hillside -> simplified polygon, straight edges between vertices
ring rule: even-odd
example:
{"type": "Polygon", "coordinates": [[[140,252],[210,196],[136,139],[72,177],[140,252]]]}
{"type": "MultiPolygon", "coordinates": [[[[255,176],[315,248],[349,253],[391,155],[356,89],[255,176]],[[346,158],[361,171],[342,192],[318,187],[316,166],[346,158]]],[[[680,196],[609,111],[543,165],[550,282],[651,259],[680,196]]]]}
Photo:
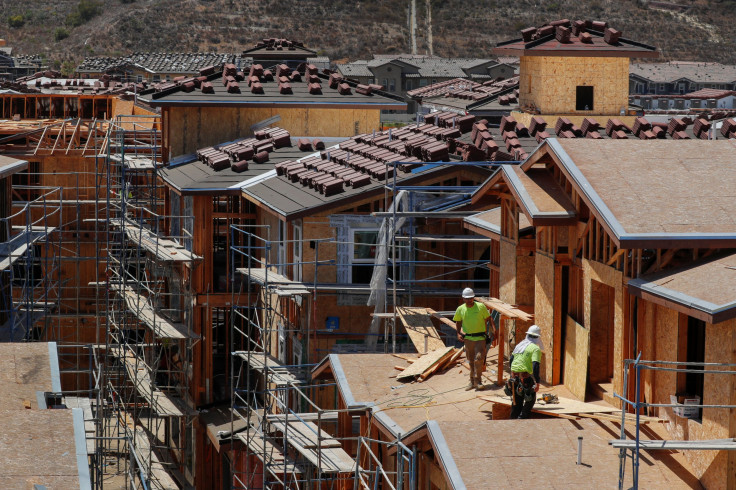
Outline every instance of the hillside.
{"type": "MultiPolygon", "coordinates": [[[[25,0],[21,2],[0,2],[0,35],[17,54],[43,53],[57,66],[66,61],[69,66],[91,55],[121,55],[136,51],[201,51],[240,52],[262,37],[284,37],[300,41],[335,60],[366,57],[372,54],[410,52],[411,43],[408,26],[409,0],[363,0],[359,1],[303,0],[288,2],[271,0],[103,0],[99,14],[79,26],[79,6],[92,6],[96,0],[25,0]]],[[[433,51],[436,56],[488,57],[495,42],[518,36],[519,29],[559,18],[602,19],[623,32],[624,37],[659,46],[664,59],[702,60],[736,64],[736,0],[678,0],[674,2],[688,7],[684,12],[660,2],[641,0],[527,0],[504,1],[490,0],[417,0],[418,47],[420,53],[428,53],[427,4],[431,2],[433,51]]]]}

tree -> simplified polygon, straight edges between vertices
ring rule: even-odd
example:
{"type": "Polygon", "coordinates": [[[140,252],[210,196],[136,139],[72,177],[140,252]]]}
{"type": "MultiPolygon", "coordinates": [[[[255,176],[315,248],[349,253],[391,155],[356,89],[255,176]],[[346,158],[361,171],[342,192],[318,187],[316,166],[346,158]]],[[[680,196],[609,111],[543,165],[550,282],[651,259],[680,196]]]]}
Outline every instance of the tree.
{"type": "Polygon", "coordinates": [[[22,15],[18,14],[19,15],[9,16],[8,19],[8,23],[11,28],[18,28],[22,27],[25,23],[25,19],[22,15]]]}
{"type": "Polygon", "coordinates": [[[54,38],[56,42],[58,42],[68,37],[69,33],[65,28],[61,27],[60,27],[55,30],[54,34],[54,38]]]}
{"type": "Polygon", "coordinates": [[[92,19],[94,17],[100,14],[101,10],[102,4],[99,0],[81,0],[74,11],[67,16],[66,21],[71,26],[76,27],[85,23],[92,19]]]}

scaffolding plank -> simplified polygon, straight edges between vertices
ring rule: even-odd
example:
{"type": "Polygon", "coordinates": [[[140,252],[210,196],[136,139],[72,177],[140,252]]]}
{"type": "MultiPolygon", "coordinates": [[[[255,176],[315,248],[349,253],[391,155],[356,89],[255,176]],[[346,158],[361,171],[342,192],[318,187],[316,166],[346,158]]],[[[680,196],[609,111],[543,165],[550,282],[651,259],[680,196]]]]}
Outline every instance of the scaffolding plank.
{"type": "Polygon", "coordinates": [[[118,220],[110,221],[115,226],[122,227],[128,239],[132,242],[138,245],[151,254],[160,262],[190,262],[202,259],[189,251],[182,245],[173,240],[157,235],[152,231],[142,227],[140,224],[129,220],[118,220]]]}
{"type": "Polygon", "coordinates": [[[270,425],[272,429],[282,433],[287,433],[287,441],[291,444],[298,445],[306,449],[314,449],[318,447],[327,448],[337,448],[341,447],[341,443],[333,438],[323,430],[320,430],[317,425],[311,422],[302,421],[294,417],[289,419],[288,423],[277,421],[272,421],[270,425]],[[318,433],[323,439],[318,440],[318,433]]]}
{"type": "Polygon", "coordinates": [[[258,458],[271,473],[278,476],[286,474],[301,474],[301,470],[299,469],[291,458],[286,458],[281,448],[273,444],[262,434],[258,433],[254,430],[251,430],[247,433],[239,433],[235,436],[242,441],[248,448],[253,455],[258,458]]]}
{"type": "Polygon", "coordinates": [[[423,353],[444,348],[445,344],[439,335],[432,322],[429,312],[426,308],[410,307],[397,307],[396,310],[411,340],[418,352],[423,353]]]}
{"type": "Polygon", "coordinates": [[[148,438],[142,428],[136,426],[135,431],[135,437],[136,453],[141,460],[141,464],[147,469],[150,468],[150,476],[148,488],[159,490],[178,490],[179,487],[171,476],[165,469],[163,464],[152,449],[148,438]]]}
{"type": "Polygon", "coordinates": [[[122,362],[131,381],[138,392],[143,398],[147,400],[158,416],[163,417],[180,417],[184,415],[172,399],[166,394],[154,386],[149,369],[143,362],[138,362],[134,353],[130,351],[124,351],[118,348],[111,348],[110,353],[116,357],[122,362]]]}
{"type": "Polygon", "coordinates": [[[237,268],[235,271],[245,276],[249,276],[251,280],[261,286],[268,284],[269,287],[275,287],[284,291],[295,291],[291,294],[308,294],[309,292],[306,285],[302,282],[294,281],[280,274],[265,268],[237,268]]]}
{"type": "Polygon", "coordinates": [[[117,287],[116,290],[123,298],[129,311],[138,317],[138,319],[150,329],[158,338],[167,339],[191,339],[200,338],[196,334],[188,332],[184,325],[172,322],[156,312],[149,304],[146,297],[138,294],[133,290],[126,288],[117,287]]]}
{"type": "Polygon", "coordinates": [[[49,233],[55,230],[55,228],[49,228],[48,231],[37,231],[39,230],[26,231],[14,236],[7,241],[0,244],[0,271],[6,269],[12,265],[18,260],[26,255],[30,246],[47,235],[49,233]]]}
{"type": "MultiPolygon", "coordinates": [[[[639,448],[642,450],[736,450],[736,439],[730,439],[702,440],[639,440],[639,448]]],[[[632,439],[624,440],[615,439],[617,440],[610,440],[609,444],[615,448],[636,449],[636,440],[632,439]]]]}
{"type": "MultiPolygon", "coordinates": [[[[287,441],[293,448],[303,456],[322,473],[354,473],[356,464],[353,458],[340,447],[316,447],[313,441],[317,439],[315,434],[305,427],[300,430],[300,434],[307,430],[315,438],[303,437],[297,436],[296,427],[303,422],[291,423],[290,421],[287,441]],[[313,447],[306,447],[302,444],[305,443],[313,447]]],[[[277,424],[272,424],[272,427],[276,428],[277,424]]],[[[283,431],[283,423],[282,428],[276,430],[283,431]]],[[[339,442],[333,439],[331,441],[339,442]]],[[[314,424],[310,424],[315,428],[314,424]]]]}
{"type": "Polygon", "coordinates": [[[279,386],[284,386],[288,385],[301,384],[297,370],[292,367],[283,365],[280,361],[269,355],[264,357],[264,352],[252,351],[237,351],[236,354],[249,364],[251,368],[265,373],[267,370],[269,374],[269,381],[279,386]]]}

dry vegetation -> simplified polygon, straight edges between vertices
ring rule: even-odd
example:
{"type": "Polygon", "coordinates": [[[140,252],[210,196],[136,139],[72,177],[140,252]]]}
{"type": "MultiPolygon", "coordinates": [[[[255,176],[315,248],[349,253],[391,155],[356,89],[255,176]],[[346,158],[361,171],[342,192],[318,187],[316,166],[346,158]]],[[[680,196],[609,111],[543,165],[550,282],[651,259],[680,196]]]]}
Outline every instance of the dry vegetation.
{"type": "MultiPolygon", "coordinates": [[[[409,0],[301,0],[294,2],[275,0],[104,0],[101,14],[74,28],[67,19],[79,8],[80,0],[25,0],[21,2],[0,2],[0,35],[21,54],[42,53],[58,65],[65,61],[75,63],[89,55],[120,55],[135,51],[204,51],[237,52],[252,45],[259,38],[277,36],[300,40],[334,59],[366,57],[373,53],[397,53],[409,51],[407,12],[409,0]],[[61,26],[69,36],[55,41],[55,31],[61,26]],[[11,16],[17,26],[17,16],[22,16],[22,27],[10,27],[11,16]]],[[[691,7],[685,15],[648,7],[646,0],[432,0],[434,54],[442,56],[488,56],[495,42],[516,36],[519,29],[563,17],[603,19],[622,31],[625,37],[661,47],[664,59],[694,59],[736,64],[736,0],[673,0],[691,7]]],[[[426,19],[425,0],[417,0],[420,52],[426,52],[425,25],[426,19]]]]}

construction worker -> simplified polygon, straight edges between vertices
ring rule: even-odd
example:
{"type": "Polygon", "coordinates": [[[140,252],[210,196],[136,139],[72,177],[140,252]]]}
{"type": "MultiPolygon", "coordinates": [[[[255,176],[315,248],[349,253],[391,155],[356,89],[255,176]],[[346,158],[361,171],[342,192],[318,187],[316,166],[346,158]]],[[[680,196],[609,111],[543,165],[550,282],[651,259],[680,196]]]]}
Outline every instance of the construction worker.
{"type": "Polygon", "coordinates": [[[511,376],[506,386],[506,393],[512,396],[512,407],[510,419],[524,419],[529,418],[539,389],[539,369],[543,347],[540,337],[541,329],[537,325],[533,325],[526,331],[526,338],[517,345],[510,356],[511,376]]]}
{"type": "Polygon", "coordinates": [[[481,380],[481,375],[486,355],[486,333],[491,323],[490,313],[484,304],[475,301],[475,292],[470,288],[465,288],[462,293],[464,303],[458,307],[453,318],[456,324],[457,339],[464,342],[466,356],[470,369],[470,383],[464,388],[468,391],[474,389],[481,390],[485,388],[481,380]]]}

